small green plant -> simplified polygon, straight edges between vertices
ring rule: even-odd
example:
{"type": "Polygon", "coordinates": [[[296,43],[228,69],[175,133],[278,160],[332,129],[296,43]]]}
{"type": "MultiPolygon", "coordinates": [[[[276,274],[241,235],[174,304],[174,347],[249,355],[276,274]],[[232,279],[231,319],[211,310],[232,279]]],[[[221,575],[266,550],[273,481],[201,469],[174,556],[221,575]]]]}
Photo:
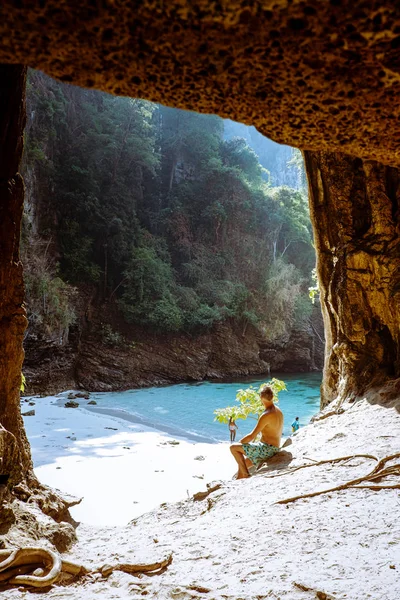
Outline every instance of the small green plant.
{"type": "Polygon", "coordinates": [[[312,278],[315,283],[315,285],[311,287],[308,288],[309,293],[309,297],[311,300],[312,304],[314,304],[316,299],[319,299],[320,290],[317,275],[315,267],[312,271],[312,278]]]}
{"type": "Polygon", "coordinates": [[[101,329],[101,334],[103,343],[108,346],[113,347],[117,346],[121,346],[125,343],[125,339],[119,332],[112,329],[111,325],[107,323],[108,324],[102,324],[101,329]]]}
{"type": "MultiPolygon", "coordinates": [[[[257,388],[251,386],[246,389],[240,389],[237,391],[236,398],[237,405],[229,407],[214,410],[215,420],[221,423],[228,423],[231,416],[234,420],[239,419],[246,419],[250,417],[257,419],[265,409],[260,398],[260,390],[264,383],[257,388]]],[[[274,402],[278,404],[278,394],[282,391],[286,391],[287,389],[284,382],[275,378],[273,378],[265,384],[270,386],[274,394],[274,402]]]]}
{"type": "Polygon", "coordinates": [[[21,378],[20,391],[23,395],[24,391],[25,393],[26,379],[23,373],[21,371],[21,378]]]}

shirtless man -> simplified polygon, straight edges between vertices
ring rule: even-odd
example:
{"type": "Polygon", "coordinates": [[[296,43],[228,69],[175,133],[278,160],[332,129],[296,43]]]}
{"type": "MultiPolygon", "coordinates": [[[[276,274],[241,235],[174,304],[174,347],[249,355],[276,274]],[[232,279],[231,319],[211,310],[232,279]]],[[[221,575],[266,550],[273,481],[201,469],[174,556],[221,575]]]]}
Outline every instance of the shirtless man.
{"type": "Polygon", "coordinates": [[[247,478],[250,477],[248,466],[257,465],[278,452],[283,428],[283,423],[284,419],[281,410],[273,403],[273,390],[265,384],[260,391],[260,397],[265,409],[265,410],[259,418],[257,424],[251,433],[241,439],[239,443],[234,443],[230,447],[233,456],[238,464],[238,470],[237,479],[247,478]],[[251,443],[254,440],[258,433],[261,433],[261,442],[251,443]]]}

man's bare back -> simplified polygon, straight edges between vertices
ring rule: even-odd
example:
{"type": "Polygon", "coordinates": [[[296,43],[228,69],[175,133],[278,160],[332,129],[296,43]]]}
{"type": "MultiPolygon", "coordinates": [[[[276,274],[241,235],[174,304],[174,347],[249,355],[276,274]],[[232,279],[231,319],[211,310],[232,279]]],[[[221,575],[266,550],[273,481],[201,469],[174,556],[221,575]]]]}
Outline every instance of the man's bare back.
{"type": "Polygon", "coordinates": [[[261,441],[279,448],[283,429],[284,418],[282,411],[277,406],[273,406],[265,411],[259,418],[259,423],[261,427],[261,441]]]}

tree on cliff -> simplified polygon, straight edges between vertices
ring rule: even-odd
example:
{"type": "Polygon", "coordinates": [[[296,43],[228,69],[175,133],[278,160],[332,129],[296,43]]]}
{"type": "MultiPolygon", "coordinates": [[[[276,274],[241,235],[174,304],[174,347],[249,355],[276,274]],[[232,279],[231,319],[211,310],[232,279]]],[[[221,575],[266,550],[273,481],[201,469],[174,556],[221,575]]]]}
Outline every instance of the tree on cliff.
{"type": "Polygon", "coordinates": [[[307,317],[309,309],[305,303],[314,259],[306,197],[300,191],[286,187],[272,188],[257,156],[242,137],[223,138],[224,122],[219,117],[176,110],[140,100],[115,97],[58,83],[40,73],[30,72],[28,91],[28,125],[24,169],[31,183],[24,226],[25,251],[31,258],[40,249],[34,239],[36,234],[54,259],[52,265],[38,267],[40,261],[28,260],[32,266],[27,273],[29,305],[38,320],[51,321],[36,308],[43,306],[43,289],[52,290],[54,304],[62,307],[73,323],[74,303],[73,286],[89,285],[96,293],[98,301],[116,300],[125,321],[154,326],[160,331],[177,331],[209,326],[227,319],[253,324],[270,333],[286,331],[294,322],[307,317]]]}

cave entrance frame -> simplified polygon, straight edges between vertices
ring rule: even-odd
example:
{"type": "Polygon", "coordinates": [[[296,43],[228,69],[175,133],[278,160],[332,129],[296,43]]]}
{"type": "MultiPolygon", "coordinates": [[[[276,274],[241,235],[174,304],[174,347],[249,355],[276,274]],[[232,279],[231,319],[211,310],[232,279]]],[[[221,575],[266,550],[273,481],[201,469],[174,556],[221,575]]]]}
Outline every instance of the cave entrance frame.
{"type": "Polygon", "coordinates": [[[140,97],[176,107],[217,114],[254,126],[273,140],[303,149],[310,193],[310,205],[315,237],[326,341],[322,404],[363,394],[367,388],[400,377],[399,170],[400,102],[396,103],[399,51],[397,28],[400,24],[400,8],[395,0],[390,0],[382,7],[371,0],[362,3],[332,2],[268,0],[245,3],[234,0],[217,5],[201,0],[189,4],[183,0],[172,0],[168,3],[144,1],[132,11],[131,2],[122,2],[117,13],[110,6],[83,0],[78,7],[68,7],[51,0],[23,10],[13,3],[5,12],[0,27],[0,76],[2,83],[0,99],[0,413],[3,472],[8,469],[10,485],[33,476],[30,453],[20,414],[19,393],[23,355],[22,344],[26,323],[23,299],[22,267],[19,261],[19,237],[23,203],[23,181],[18,171],[23,146],[25,68],[17,65],[25,64],[65,81],[118,94],[140,97]]]}

